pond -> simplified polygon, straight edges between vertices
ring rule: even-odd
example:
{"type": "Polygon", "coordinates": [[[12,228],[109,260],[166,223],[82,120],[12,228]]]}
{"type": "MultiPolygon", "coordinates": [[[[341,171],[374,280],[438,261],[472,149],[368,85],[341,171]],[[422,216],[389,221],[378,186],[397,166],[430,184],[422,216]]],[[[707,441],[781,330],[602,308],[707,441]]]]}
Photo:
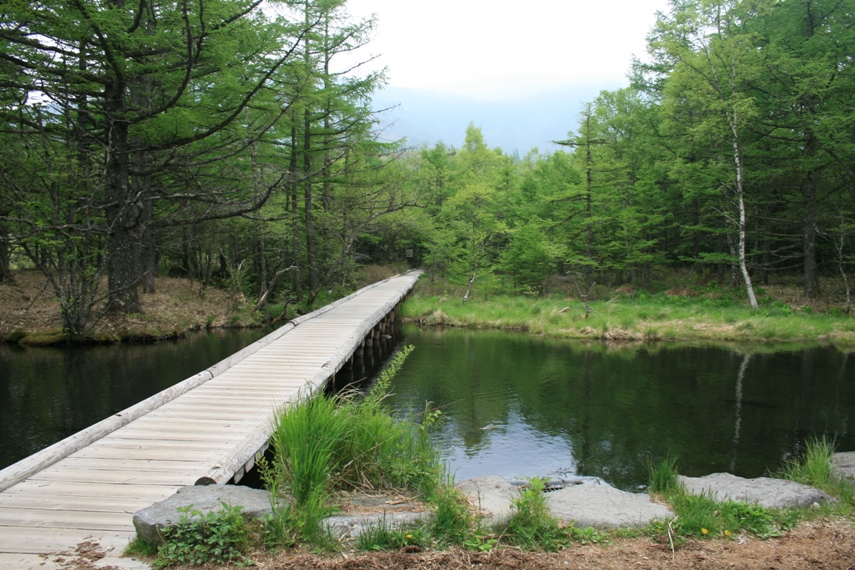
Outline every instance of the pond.
{"type": "Polygon", "coordinates": [[[407,324],[404,341],[416,347],[393,383],[391,404],[398,414],[419,413],[427,400],[444,412],[434,431],[457,481],[479,475],[524,476],[597,476],[622,489],[633,490],[646,485],[648,458],[660,459],[669,453],[676,456],[680,473],[694,477],[724,470],[745,477],[761,476],[780,468],[785,460],[796,455],[807,438],[824,435],[836,438],[839,451],[855,450],[855,435],[849,427],[855,411],[855,369],[848,361],[848,355],[832,347],[797,349],[785,346],[700,347],[680,345],[610,345],[543,339],[532,335],[456,329],[421,329],[407,324]]]}
{"type": "MultiPolygon", "coordinates": [[[[841,451],[855,450],[855,436],[849,426],[855,411],[855,372],[846,354],[830,347],[745,346],[699,347],[680,345],[609,345],[540,338],[533,335],[456,329],[421,329],[407,324],[404,342],[417,346],[396,378],[390,403],[398,414],[419,413],[427,400],[444,412],[434,434],[458,480],[489,473],[509,477],[586,475],[600,477],[623,489],[636,489],[646,484],[648,459],[676,454],[681,473],[698,476],[722,470],[753,478],[779,468],[810,436],[834,436],[841,451]]],[[[63,348],[0,346],[0,469],[202,370],[266,334],[262,329],[194,334],[180,340],[149,344],[63,348]]]]}
{"type": "Polygon", "coordinates": [[[192,334],[183,339],[147,344],[131,344],[73,347],[24,347],[0,344],[0,469],[134,404],[203,370],[267,334],[269,330],[252,329],[248,330],[225,330],[192,334]]]}

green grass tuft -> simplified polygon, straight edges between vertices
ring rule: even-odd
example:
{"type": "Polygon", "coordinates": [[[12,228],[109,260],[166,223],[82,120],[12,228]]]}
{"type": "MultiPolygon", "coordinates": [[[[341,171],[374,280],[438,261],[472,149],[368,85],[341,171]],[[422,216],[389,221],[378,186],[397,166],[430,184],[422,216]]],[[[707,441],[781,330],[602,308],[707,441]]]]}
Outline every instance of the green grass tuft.
{"type": "Polygon", "coordinates": [[[538,478],[531,478],[527,486],[513,503],[514,513],[503,532],[502,541],[525,550],[535,550],[556,551],[567,546],[571,543],[571,535],[559,524],[559,520],[550,514],[544,493],[545,482],[538,478]]]}
{"type": "Polygon", "coordinates": [[[648,460],[649,482],[649,488],[651,492],[668,495],[678,490],[680,485],[679,480],[679,475],[676,467],[677,457],[669,454],[666,457],[657,463],[653,462],[652,458],[648,460]]]}
{"type": "Polygon", "coordinates": [[[834,475],[832,460],[836,446],[833,440],[824,437],[808,440],[805,445],[805,450],[802,456],[788,461],[778,475],[779,477],[814,487],[827,493],[839,499],[843,509],[855,507],[855,485],[851,482],[834,475]]]}
{"type": "Polygon", "coordinates": [[[335,492],[365,488],[410,491],[429,501],[437,500],[438,513],[442,512],[445,492],[441,490],[447,477],[445,465],[438,450],[431,439],[429,431],[438,414],[428,410],[421,423],[396,420],[384,404],[391,380],[413,347],[408,347],[395,357],[366,396],[353,393],[330,397],[320,395],[284,409],[278,417],[272,438],[276,459],[265,471],[265,479],[269,488],[279,495],[294,497],[294,513],[289,513],[297,522],[301,538],[317,545],[329,542],[328,533],[320,527],[322,520],[332,512],[335,492]]]}

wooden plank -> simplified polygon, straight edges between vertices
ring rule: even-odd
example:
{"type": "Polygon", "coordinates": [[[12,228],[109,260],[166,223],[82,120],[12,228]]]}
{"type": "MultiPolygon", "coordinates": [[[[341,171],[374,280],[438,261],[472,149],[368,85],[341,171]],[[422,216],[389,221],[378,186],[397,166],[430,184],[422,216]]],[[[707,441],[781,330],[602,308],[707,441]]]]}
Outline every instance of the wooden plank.
{"type": "MultiPolygon", "coordinates": [[[[125,456],[119,457],[99,458],[71,456],[62,461],[61,467],[65,469],[86,470],[123,470],[144,472],[149,471],[159,472],[172,470],[185,471],[196,469],[203,460],[188,460],[184,454],[179,455],[173,454],[171,459],[154,460],[148,457],[129,457],[125,456]]],[[[204,456],[211,456],[210,452],[204,456]]]]}
{"type": "Polygon", "coordinates": [[[147,485],[180,486],[193,485],[204,472],[204,465],[199,468],[189,471],[173,471],[166,473],[99,470],[80,470],[64,469],[56,471],[46,471],[37,473],[30,477],[28,481],[52,481],[73,483],[78,482],[101,483],[107,485],[147,485]]]}
{"type": "Polygon", "coordinates": [[[115,530],[127,530],[133,527],[132,518],[133,512],[116,511],[112,512],[96,511],[87,511],[86,516],[82,516],[80,511],[54,510],[50,511],[38,509],[0,508],[0,532],[5,533],[6,527],[24,528],[25,527],[106,531],[115,530]]]}
{"type": "Polygon", "coordinates": [[[142,428],[132,428],[113,435],[114,438],[149,439],[160,439],[174,441],[189,441],[193,442],[204,441],[217,438],[223,443],[241,440],[241,435],[233,431],[221,430],[214,431],[208,430],[193,430],[185,429],[184,431],[177,433],[169,429],[167,425],[148,429],[142,428]]]}
{"type": "Polygon", "coordinates": [[[9,508],[51,510],[59,510],[93,512],[101,511],[110,512],[120,511],[135,512],[140,509],[148,507],[156,501],[139,498],[133,499],[126,496],[118,497],[105,497],[93,495],[79,495],[49,494],[41,493],[37,495],[16,493],[5,496],[0,496],[0,508],[9,508]]]}
{"type": "Polygon", "coordinates": [[[32,493],[36,494],[43,492],[75,496],[131,497],[135,500],[144,498],[154,503],[158,497],[165,498],[173,494],[184,485],[128,484],[118,484],[106,485],[102,483],[87,482],[43,481],[29,479],[8,489],[3,493],[32,493]]]}
{"type": "MultiPolygon", "coordinates": [[[[47,469],[42,462],[30,479],[20,478],[0,494],[0,555],[13,555],[22,541],[44,553],[52,546],[75,545],[84,532],[110,544],[126,544],[134,532],[111,530],[116,525],[129,525],[132,511],[169,496],[201,469],[219,479],[226,480],[240,474],[255,462],[267,445],[269,426],[281,406],[306,397],[316,390],[351,357],[365,336],[395,308],[418,275],[377,283],[298,320],[205,371],[211,377],[192,389],[158,404],[132,421],[102,431],[85,445],[64,454],[68,458],[47,469]],[[77,532],[68,526],[88,527],[77,532]]],[[[21,477],[22,471],[16,468],[14,477],[21,477]]]]}
{"type": "Polygon", "coordinates": [[[99,542],[104,550],[110,550],[115,556],[119,555],[135,536],[132,525],[127,531],[104,531],[77,529],[61,529],[46,527],[3,527],[0,539],[0,550],[5,553],[15,553],[30,554],[49,553],[55,554],[65,551],[71,552],[77,544],[86,541],[99,542]]]}
{"type": "MultiPolygon", "coordinates": [[[[84,456],[92,452],[99,452],[118,454],[128,453],[134,450],[141,451],[148,451],[156,449],[171,450],[187,450],[188,446],[187,442],[164,440],[160,442],[144,439],[109,437],[101,440],[77,452],[72,456],[84,456]]],[[[193,442],[192,447],[193,451],[223,450],[222,442],[210,440],[206,441],[193,442]]]]}

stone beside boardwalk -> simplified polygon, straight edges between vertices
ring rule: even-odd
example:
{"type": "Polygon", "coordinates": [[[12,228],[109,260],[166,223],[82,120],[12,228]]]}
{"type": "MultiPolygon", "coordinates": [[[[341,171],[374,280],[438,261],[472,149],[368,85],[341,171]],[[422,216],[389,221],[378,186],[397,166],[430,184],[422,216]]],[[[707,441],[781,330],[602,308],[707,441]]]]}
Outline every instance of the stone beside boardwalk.
{"type": "MultiPolygon", "coordinates": [[[[564,488],[547,493],[547,504],[553,516],[578,527],[621,528],[645,526],[656,520],[667,520],[675,515],[667,506],[652,501],[647,493],[632,493],[619,490],[597,479],[567,484],[564,488]]],[[[159,542],[162,528],[180,520],[184,508],[190,507],[203,513],[221,508],[222,503],[242,506],[242,512],[248,516],[263,517],[273,512],[269,493],[236,486],[211,485],[184,488],[168,499],[134,514],[134,524],[140,536],[151,542],[159,542]]],[[[679,477],[688,492],[694,494],[709,494],[719,501],[730,500],[758,504],[767,508],[803,508],[837,501],[824,492],[792,481],[764,477],[747,479],[724,473],[719,473],[701,477],[679,477]]],[[[520,487],[501,477],[485,476],[462,481],[457,486],[488,525],[495,528],[505,525],[514,513],[513,501],[520,496],[520,487]]],[[[417,509],[402,509],[391,506],[371,515],[338,516],[327,518],[327,527],[339,538],[355,538],[365,528],[382,523],[389,526],[406,526],[416,524],[430,516],[430,512],[417,509]]],[[[855,452],[834,454],[835,475],[855,481],[855,452]]]]}

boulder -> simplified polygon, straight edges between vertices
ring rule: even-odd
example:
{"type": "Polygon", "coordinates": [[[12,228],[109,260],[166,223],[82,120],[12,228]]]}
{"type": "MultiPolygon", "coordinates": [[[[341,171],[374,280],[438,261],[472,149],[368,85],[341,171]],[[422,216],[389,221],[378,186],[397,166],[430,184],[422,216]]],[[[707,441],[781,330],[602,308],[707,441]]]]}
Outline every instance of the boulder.
{"type": "Polygon", "coordinates": [[[681,476],[680,480],[689,493],[697,495],[708,493],[715,499],[721,501],[729,500],[754,504],[767,508],[798,508],[811,507],[814,503],[821,504],[835,500],[824,492],[793,481],[763,477],[747,479],[727,473],[717,473],[697,478],[681,476]]]}
{"type": "Polygon", "coordinates": [[[547,503],[553,515],[565,522],[572,522],[578,527],[619,528],[645,526],[655,520],[673,517],[673,513],[668,507],[651,501],[649,495],[625,492],[605,484],[598,485],[573,485],[547,494],[547,503]]]}
{"type": "Polygon", "coordinates": [[[832,466],[834,475],[842,479],[847,479],[855,483],[855,451],[851,452],[835,453],[832,458],[832,466]]]}
{"type": "Polygon", "coordinates": [[[494,476],[482,476],[460,482],[457,487],[482,514],[487,525],[493,527],[506,524],[513,514],[512,504],[514,499],[520,497],[519,488],[502,477],[494,476]]]}
{"type": "MultiPolygon", "coordinates": [[[[222,510],[222,505],[240,506],[242,515],[248,518],[263,518],[273,513],[273,502],[271,494],[267,491],[253,489],[244,486],[230,485],[184,486],[171,497],[136,512],[133,517],[133,523],[139,537],[148,544],[163,544],[162,529],[177,524],[185,513],[178,510],[189,508],[194,511],[198,511],[204,515],[211,512],[222,510]]],[[[278,499],[284,507],[284,500],[278,499]]]]}

